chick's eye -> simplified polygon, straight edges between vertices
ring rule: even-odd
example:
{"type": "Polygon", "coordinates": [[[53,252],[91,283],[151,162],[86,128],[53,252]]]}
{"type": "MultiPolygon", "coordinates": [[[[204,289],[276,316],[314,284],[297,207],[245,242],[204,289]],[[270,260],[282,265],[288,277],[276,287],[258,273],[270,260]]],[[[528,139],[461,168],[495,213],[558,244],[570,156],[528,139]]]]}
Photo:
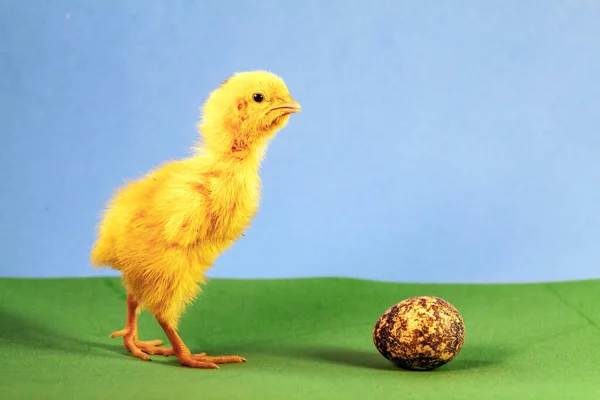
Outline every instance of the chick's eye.
{"type": "Polygon", "coordinates": [[[264,96],[263,95],[259,93],[255,93],[254,95],[253,93],[253,100],[258,103],[260,103],[264,100],[264,96]]]}

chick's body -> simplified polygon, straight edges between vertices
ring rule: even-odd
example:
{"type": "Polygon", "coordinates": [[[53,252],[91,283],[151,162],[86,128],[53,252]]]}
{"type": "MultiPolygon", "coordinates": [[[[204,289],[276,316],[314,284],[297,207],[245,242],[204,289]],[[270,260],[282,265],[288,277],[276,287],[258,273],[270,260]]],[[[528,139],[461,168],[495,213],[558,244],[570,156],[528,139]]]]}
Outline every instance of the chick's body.
{"type": "Polygon", "coordinates": [[[206,156],[168,163],[140,180],[129,184],[118,192],[101,225],[99,239],[93,255],[95,264],[106,264],[122,272],[123,280],[129,294],[136,298],[140,304],[158,317],[175,325],[184,307],[198,295],[206,271],[212,266],[217,257],[234,243],[248,226],[259,205],[259,177],[253,165],[225,162],[206,156]]]}
{"type": "Polygon", "coordinates": [[[223,83],[221,87],[213,92],[205,104],[203,120],[199,127],[205,141],[190,158],[166,163],[140,179],[129,183],[117,191],[111,200],[98,227],[98,237],[91,254],[91,263],[97,266],[107,266],[120,271],[128,296],[128,311],[125,329],[115,332],[111,336],[124,336],[124,345],[140,358],[149,359],[148,354],[176,354],[182,364],[195,367],[215,368],[217,363],[246,361],[236,356],[210,357],[203,354],[191,355],[176,332],[179,319],[186,306],[196,298],[205,280],[205,274],[219,255],[230,247],[248,227],[259,206],[261,184],[258,170],[269,140],[286,124],[290,114],[299,111],[299,105],[291,98],[281,78],[266,72],[250,72],[236,75],[223,83]],[[142,306],[154,315],[165,331],[173,348],[167,349],[157,346],[158,341],[142,342],[137,339],[137,312],[142,306]]]}

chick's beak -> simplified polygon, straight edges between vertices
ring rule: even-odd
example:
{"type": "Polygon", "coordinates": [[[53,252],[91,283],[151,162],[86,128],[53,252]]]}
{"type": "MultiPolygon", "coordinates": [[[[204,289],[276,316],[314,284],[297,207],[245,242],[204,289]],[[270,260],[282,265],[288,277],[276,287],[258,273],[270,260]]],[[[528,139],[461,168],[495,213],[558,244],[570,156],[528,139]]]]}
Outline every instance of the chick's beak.
{"type": "Polygon", "coordinates": [[[272,110],[275,110],[283,112],[285,114],[299,113],[301,111],[301,107],[299,103],[294,100],[290,100],[290,101],[272,108],[272,110]]]}

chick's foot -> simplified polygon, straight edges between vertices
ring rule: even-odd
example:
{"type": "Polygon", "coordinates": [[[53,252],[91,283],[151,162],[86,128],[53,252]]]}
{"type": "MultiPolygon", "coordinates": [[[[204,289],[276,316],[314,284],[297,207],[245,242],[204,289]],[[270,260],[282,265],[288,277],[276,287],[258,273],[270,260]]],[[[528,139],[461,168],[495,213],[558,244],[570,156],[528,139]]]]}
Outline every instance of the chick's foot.
{"type": "Polygon", "coordinates": [[[126,323],[124,329],[112,332],[110,338],[123,337],[125,347],[132,352],[135,356],[144,360],[149,361],[150,359],[149,355],[159,355],[168,356],[176,354],[172,348],[159,347],[164,343],[160,340],[142,341],[138,340],[137,321],[137,314],[139,307],[139,303],[129,295],[127,297],[127,312],[126,323]]]}
{"type": "Polygon", "coordinates": [[[192,354],[179,335],[174,327],[166,322],[159,319],[158,321],[166,334],[170,342],[181,365],[194,368],[215,369],[219,368],[217,364],[236,363],[241,363],[246,362],[246,359],[236,355],[232,356],[207,356],[206,353],[192,354]]]}
{"type": "Polygon", "coordinates": [[[197,354],[182,354],[177,356],[181,365],[190,367],[195,368],[202,368],[215,369],[219,368],[217,364],[235,363],[239,363],[246,362],[246,359],[236,355],[232,356],[207,356],[206,353],[201,353],[197,354]]]}
{"type": "Polygon", "coordinates": [[[198,361],[202,361],[209,362],[217,364],[236,363],[246,362],[246,359],[236,355],[228,356],[207,356],[206,353],[201,353],[197,354],[191,354],[191,358],[198,361]]]}
{"type": "Polygon", "coordinates": [[[135,335],[127,332],[127,330],[120,330],[112,333],[109,337],[114,338],[122,336],[124,339],[124,346],[132,352],[136,356],[144,360],[150,360],[149,355],[155,355],[170,356],[175,354],[172,348],[160,347],[164,342],[160,340],[140,341],[135,335]]]}

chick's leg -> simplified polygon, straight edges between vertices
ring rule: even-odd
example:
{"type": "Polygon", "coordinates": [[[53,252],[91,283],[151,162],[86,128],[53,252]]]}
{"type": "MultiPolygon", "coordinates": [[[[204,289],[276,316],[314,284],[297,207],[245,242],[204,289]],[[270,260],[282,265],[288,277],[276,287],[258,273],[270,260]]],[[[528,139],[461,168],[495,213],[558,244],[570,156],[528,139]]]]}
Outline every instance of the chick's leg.
{"type": "Polygon", "coordinates": [[[192,354],[175,329],[169,324],[163,321],[159,320],[158,321],[166,334],[181,365],[196,368],[203,368],[214,369],[219,368],[217,364],[234,363],[239,363],[246,362],[246,359],[239,356],[207,356],[206,353],[192,354]]]}
{"type": "Polygon", "coordinates": [[[132,352],[135,356],[147,361],[151,360],[148,354],[153,355],[157,354],[160,355],[167,356],[175,354],[172,348],[166,348],[160,347],[163,342],[162,340],[140,341],[138,339],[138,332],[137,319],[139,307],[138,302],[134,300],[132,296],[128,294],[127,299],[127,314],[125,328],[121,330],[113,332],[110,336],[111,338],[122,337],[124,338],[124,346],[132,352]]]}

